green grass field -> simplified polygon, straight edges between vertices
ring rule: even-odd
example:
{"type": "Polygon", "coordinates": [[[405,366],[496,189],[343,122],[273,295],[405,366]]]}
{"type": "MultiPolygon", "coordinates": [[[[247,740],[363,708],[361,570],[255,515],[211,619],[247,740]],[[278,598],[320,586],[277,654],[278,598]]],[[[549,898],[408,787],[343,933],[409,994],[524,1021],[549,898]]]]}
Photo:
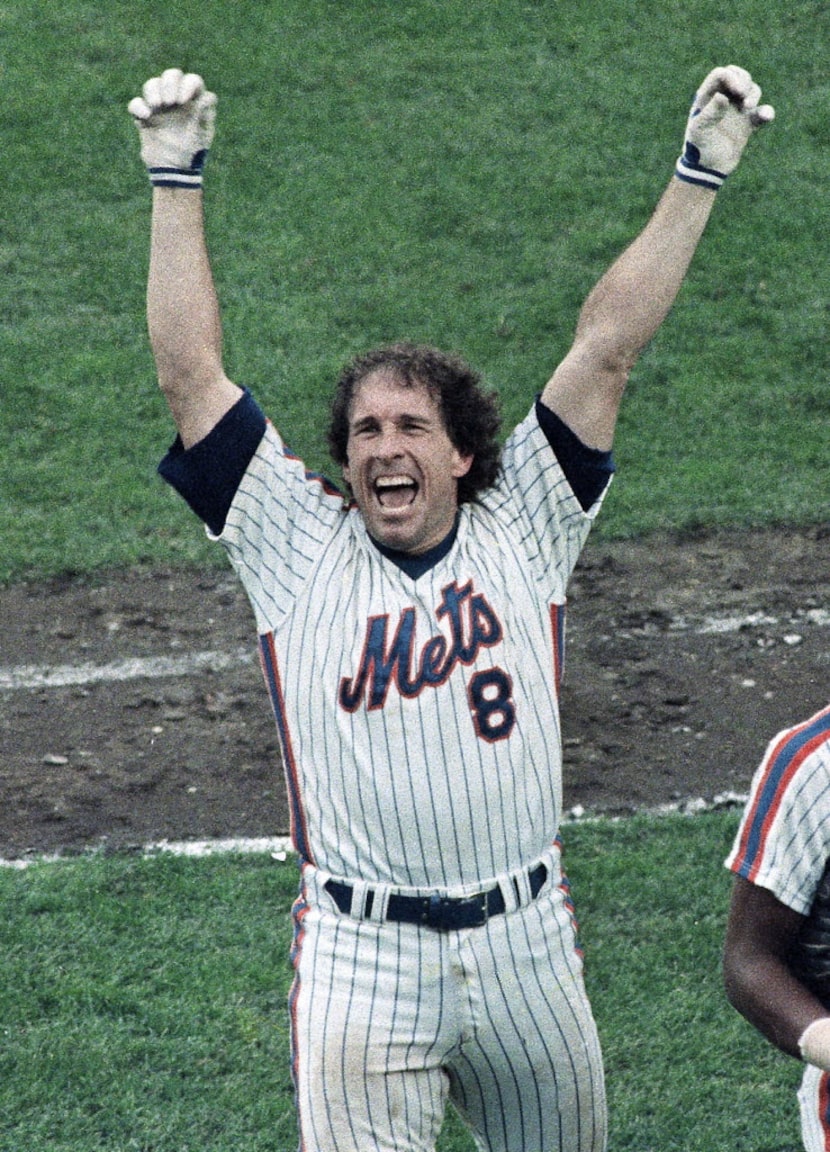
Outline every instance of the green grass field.
{"type": "Polygon", "coordinates": [[[426,340],[462,351],[502,393],[507,423],[518,419],[569,345],[580,301],[611,260],[644,223],[673,169],[693,88],[714,63],[737,61],[754,71],[779,114],[726,186],[677,307],[635,370],[616,443],[619,477],[597,531],[618,536],[691,525],[821,521],[830,510],[826,257],[830,124],[826,67],[830,14],[825,3],[748,1],[729,11],[712,0],[586,4],[580,0],[492,3],[215,0],[160,5],[144,0],[52,5],[17,0],[0,8],[4,206],[0,228],[0,361],[3,365],[3,418],[0,424],[0,580],[139,563],[222,563],[153,471],[172,431],[148,351],[143,314],[150,195],[126,105],[148,76],[173,63],[201,71],[221,99],[207,189],[210,243],[223,310],[229,371],[256,394],[310,466],[329,470],[324,444],[328,390],[336,369],[354,352],[395,337],[426,340]]]}
{"type": "MultiPolygon", "coordinates": [[[[779,113],[726,186],[676,308],[634,373],[618,433],[616,482],[596,531],[616,537],[696,526],[826,522],[830,510],[827,279],[830,7],[816,0],[750,1],[728,8],[711,0],[550,1],[322,0],[12,2],[0,6],[0,117],[5,190],[0,223],[2,414],[0,421],[0,582],[142,564],[222,564],[154,470],[173,430],[155,383],[143,317],[150,198],[126,104],[148,76],[173,63],[202,72],[221,100],[207,187],[209,233],[232,377],[251,387],[309,465],[328,471],[324,442],[328,388],[338,366],[354,352],[394,337],[426,340],[462,351],[501,392],[507,423],[519,418],[568,346],[579,305],[596,278],[645,221],[673,169],[693,88],[713,64],[735,62],[750,67],[779,113]]],[[[188,860],[95,857],[0,874],[4,913],[0,936],[0,1152],[290,1152],[295,1147],[284,1003],[294,870],[265,858],[188,860]]],[[[796,1065],[771,1049],[724,1004],[718,966],[729,881],[721,866],[736,819],[733,814],[569,828],[569,859],[588,958],[588,980],[606,1051],[613,1152],[797,1152],[796,1065]]],[[[469,1152],[470,1144],[450,1117],[441,1152],[469,1152]]]]}
{"type": "MultiPolygon", "coordinates": [[[[286,955],[291,933],[289,911],[297,883],[295,865],[258,856],[199,860],[95,857],[34,866],[24,872],[1,870],[3,979],[0,983],[0,1151],[7,1152],[294,1152],[296,1140],[291,1092],[285,1000],[291,977],[286,955]]],[[[720,954],[730,880],[721,864],[737,825],[736,813],[572,825],[565,829],[566,861],[580,918],[588,984],[605,1052],[611,1126],[610,1152],[798,1152],[796,1089],[800,1073],[797,1063],[771,1049],[725,1002],[720,983],[720,954]]],[[[439,1143],[440,1152],[472,1152],[472,1144],[451,1113],[439,1143]]]]}

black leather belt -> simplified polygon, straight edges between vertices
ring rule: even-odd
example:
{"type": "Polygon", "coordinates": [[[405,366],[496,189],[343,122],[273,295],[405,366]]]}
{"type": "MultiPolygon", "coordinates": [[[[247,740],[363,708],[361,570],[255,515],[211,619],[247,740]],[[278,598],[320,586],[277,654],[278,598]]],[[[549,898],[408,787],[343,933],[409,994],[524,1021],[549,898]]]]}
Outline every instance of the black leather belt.
{"type": "MultiPolygon", "coordinates": [[[[439,931],[452,931],[483,926],[490,917],[505,913],[506,905],[501,888],[496,886],[485,891],[464,897],[446,897],[436,893],[422,897],[393,894],[389,896],[385,919],[389,921],[415,924],[429,927],[439,931]]],[[[353,890],[349,884],[331,879],[324,884],[326,889],[335,901],[341,913],[350,914],[353,890]]],[[[547,867],[541,862],[528,873],[531,895],[534,900],[547,879],[547,867]]],[[[376,893],[369,888],[364,905],[364,918],[369,919],[376,893]]]]}

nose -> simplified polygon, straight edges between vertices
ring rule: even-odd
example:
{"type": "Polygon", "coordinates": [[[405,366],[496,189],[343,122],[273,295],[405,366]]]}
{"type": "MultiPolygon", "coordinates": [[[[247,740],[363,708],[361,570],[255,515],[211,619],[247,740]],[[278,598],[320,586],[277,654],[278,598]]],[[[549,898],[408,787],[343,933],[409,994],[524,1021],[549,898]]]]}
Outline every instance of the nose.
{"type": "Polygon", "coordinates": [[[386,460],[398,457],[403,454],[401,431],[394,425],[383,426],[375,445],[377,457],[386,460]]]}

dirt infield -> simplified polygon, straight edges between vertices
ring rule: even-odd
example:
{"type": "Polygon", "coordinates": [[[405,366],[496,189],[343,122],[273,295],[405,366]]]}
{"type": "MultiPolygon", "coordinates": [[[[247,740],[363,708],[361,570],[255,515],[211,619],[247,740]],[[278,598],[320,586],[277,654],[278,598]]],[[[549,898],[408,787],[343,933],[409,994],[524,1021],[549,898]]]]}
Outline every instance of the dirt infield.
{"type": "MultiPolygon", "coordinates": [[[[289,825],[277,740],[256,657],[253,617],[231,571],[206,574],[170,571],[106,573],[96,579],[16,585],[0,593],[0,857],[104,847],[119,849],[158,841],[283,835],[289,825]],[[54,679],[54,669],[75,669],[71,676],[54,679]]],[[[830,630],[830,529],[711,534],[628,543],[590,542],[571,584],[563,700],[566,807],[612,813],[744,793],[767,740],[779,729],[827,704],[830,630]]]]}

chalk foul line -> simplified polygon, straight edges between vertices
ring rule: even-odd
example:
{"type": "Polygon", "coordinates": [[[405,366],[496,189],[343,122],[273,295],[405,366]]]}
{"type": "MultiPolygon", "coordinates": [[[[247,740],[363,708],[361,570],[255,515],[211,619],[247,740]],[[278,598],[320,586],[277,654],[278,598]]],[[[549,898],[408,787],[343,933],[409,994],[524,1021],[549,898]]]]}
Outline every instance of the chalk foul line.
{"type": "Polygon", "coordinates": [[[117,682],[148,678],[180,677],[203,671],[223,671],[229,668],[251,663],[255,657],[251,649],[246,648],[230,652],[208,651],[172,656],[160,656],[128,658],[103,664],[85,663],[61,665],[26,665],[0,669],[0,691],[9,690],[55,688],[117,682]]]}
{"type": "MultiPolygon", "coordinates": [[[[223,838],[211,840],[181,841],[162,840],[143,845],[139,851],[143,859],[165,855],[194,858],[203,858],[215,855],[268,854],[274,862],[281,863],[295,859],[290,838],[285,836],[256,838],[223,838]]],[[[46,864],[75,861],[79,859],[91,859],[106,853],[106,848],[92,846],[80,852],[33,855],[15,859],[0,858],[0,867],[15,870],[24,870],[37,863],[46,864]]],[[[133,850],[126,848],[120,852],[116,851],[116,855],[129,855],[133,850]]]]}

